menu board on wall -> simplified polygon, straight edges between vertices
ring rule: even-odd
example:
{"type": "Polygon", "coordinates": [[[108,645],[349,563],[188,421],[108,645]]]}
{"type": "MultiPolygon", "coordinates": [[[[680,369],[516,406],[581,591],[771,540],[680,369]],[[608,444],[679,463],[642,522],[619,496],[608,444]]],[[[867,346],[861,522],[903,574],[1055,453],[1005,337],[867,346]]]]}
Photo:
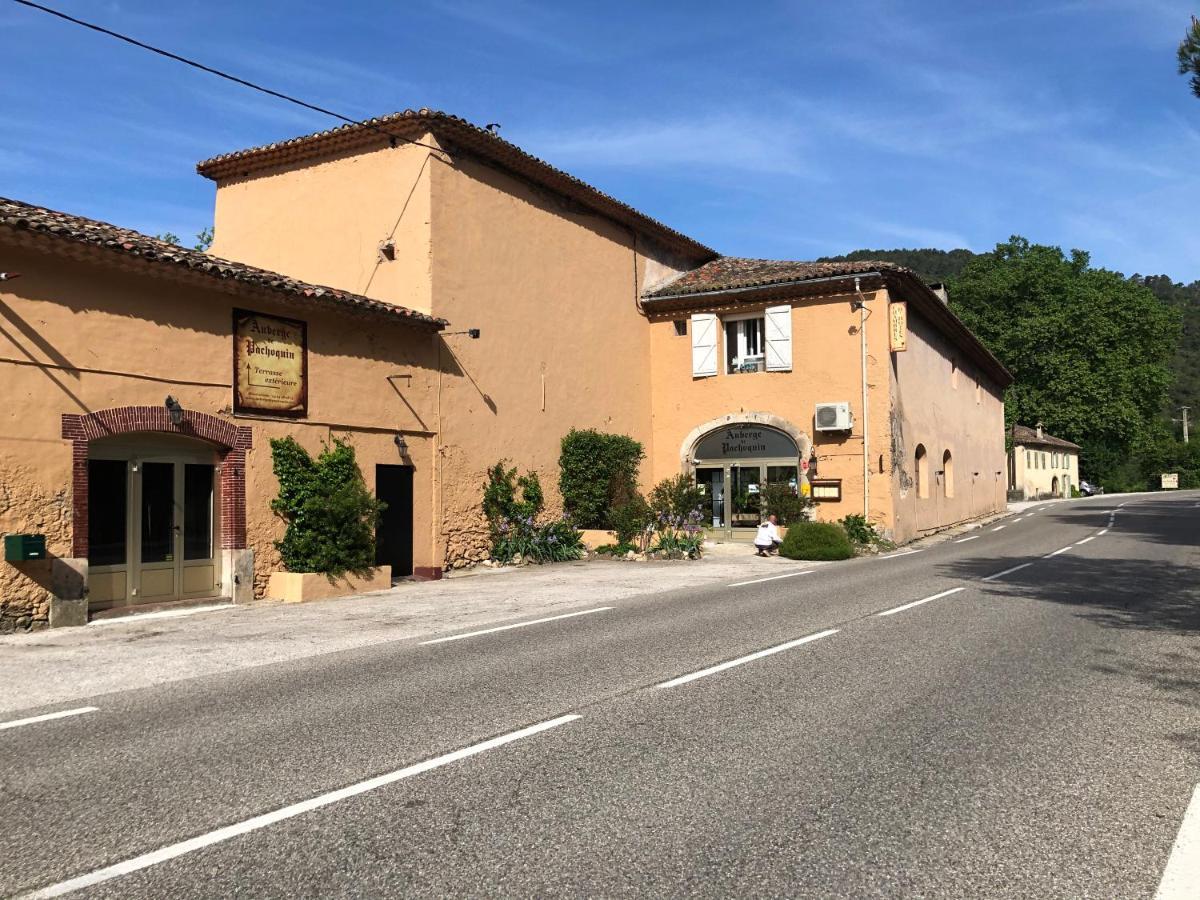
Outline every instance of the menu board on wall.
{"type": "Polygon", "coordinates": [[[234,412],[303,417],[307,415],[307,327],[305,322],[243,310],[234,309],[233,314],[234,360],[234,412]]]}

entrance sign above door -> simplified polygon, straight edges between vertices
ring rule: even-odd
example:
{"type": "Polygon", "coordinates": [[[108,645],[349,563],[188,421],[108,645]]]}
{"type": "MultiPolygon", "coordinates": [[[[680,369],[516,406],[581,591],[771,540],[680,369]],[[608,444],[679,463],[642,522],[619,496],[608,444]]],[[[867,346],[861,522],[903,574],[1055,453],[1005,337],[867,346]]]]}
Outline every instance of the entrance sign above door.
{"type": "Polygon", "coordinates": [[[792,458],[798,456],[798,449],[793,439],[783,432],[767,426],[741,424],[719,429],[705,436],[697,443],[694,456],[696,460],[779,458],[792,458]]]}
{"type": "Polygon", "coordinates": [[[305,322],[236,309],[233,313],[234,357],[234,413],[263,413],[301,418],[307,416],[307,327],[305,322]]]}

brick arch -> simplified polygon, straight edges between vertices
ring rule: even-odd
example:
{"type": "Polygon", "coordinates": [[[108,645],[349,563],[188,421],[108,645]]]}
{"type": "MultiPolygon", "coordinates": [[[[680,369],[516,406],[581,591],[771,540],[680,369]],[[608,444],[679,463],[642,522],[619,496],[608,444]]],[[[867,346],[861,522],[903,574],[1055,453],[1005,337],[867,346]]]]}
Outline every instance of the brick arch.
{"type": "Polygon", "coordinates": [[[130,406],[95,411],[87,414],[62,414],[62,438],[72,440],[72,556],[85,559],[88,555],[88,447],[92,440],[124,434],[143,433],[170,433],[198,439],[214,445],[220,457],[220,544],[222,549],[242,549],[246,547],[245,483],[245,454],[252,446],[252,432],[249,427],[237,426],[216,416],[185,409],[180,425],[173,424],[165,406],[130,406]]]}

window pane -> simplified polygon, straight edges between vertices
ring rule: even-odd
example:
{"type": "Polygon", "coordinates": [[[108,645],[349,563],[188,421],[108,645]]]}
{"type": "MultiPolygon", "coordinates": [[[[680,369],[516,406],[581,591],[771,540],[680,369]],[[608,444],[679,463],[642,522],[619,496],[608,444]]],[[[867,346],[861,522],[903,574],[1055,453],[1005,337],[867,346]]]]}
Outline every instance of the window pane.
{"type": "Polygon", "coordinates": [[[212,559],[213,517],[213,495],[214,469],[213,465],[187,464],[185,468],[184,501],[184,560],[212,559]]]}
{"type": "Polygon", "coordinates": [[[746,356],[757,356],[761,354],[761,338],[763,321],[758,319],[744,320],[744,325],[746,337],[746,356]]]}
{"type": "Polygon", "coordinates": [[[798,482],[798,467],[794,466],[767,466],[767,482],[770,484],[786,484],[796,489],[798,482]]]}
{"type": "Polygon", "coordinates": [[[126,532],[127,514],[127,463],[122,460],[88,460],[88,564],[95,566],[127,564],[126,532]]]}
{"type": "Polygon", "coordinates": [[[141,563],[150,563],[170,561],[174,559],[174,520],[174,463],[142,463],[141,563]]]}
{"type": "Polygon", "coordinates": [[[732,372],[736,371],[736,361],[738,357],[739,339],[738,321],[725,322],[725,343],[727,362],[727,371],[732,372]]]}

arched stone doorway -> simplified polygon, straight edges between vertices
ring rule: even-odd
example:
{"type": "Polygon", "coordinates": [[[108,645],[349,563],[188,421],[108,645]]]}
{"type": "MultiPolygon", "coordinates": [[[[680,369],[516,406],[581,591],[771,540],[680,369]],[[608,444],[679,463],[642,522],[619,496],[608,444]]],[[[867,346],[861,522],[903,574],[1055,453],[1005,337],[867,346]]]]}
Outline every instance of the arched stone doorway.
{"type": "Polygon", "coordinates": [[[684,471],[693,474],[705,497],[704,524],[713,532],[731,538],[753,534],[762,517],[761,492],[768,484],[785,484],[800,492],[806,485],[811,442],[807,435],[784,420],[772,415],[752,413],[723,417],[698,427],[685,439],[682,457],[684,471]]]}
{"type": "Polygon", "coordinates": [[[1059,479],[1057,476],[1053,476],[1051,484],[1051,492],[1052,496],[1056,497],[1060,497],[1060,492],[1059,479]]]}
{"type": "Polygon", "coordinates": [[[72,553],[85,567],[90,606],[93,610],[213,596],[235,596],[233,568],[245,565],[246,531],[245,494],[245,455],[252,445],[251,430],[210,415],[184,409],[177,424],[165,407],[125,407],[62,417],[62,436],[72,441],[72,553]]]}

